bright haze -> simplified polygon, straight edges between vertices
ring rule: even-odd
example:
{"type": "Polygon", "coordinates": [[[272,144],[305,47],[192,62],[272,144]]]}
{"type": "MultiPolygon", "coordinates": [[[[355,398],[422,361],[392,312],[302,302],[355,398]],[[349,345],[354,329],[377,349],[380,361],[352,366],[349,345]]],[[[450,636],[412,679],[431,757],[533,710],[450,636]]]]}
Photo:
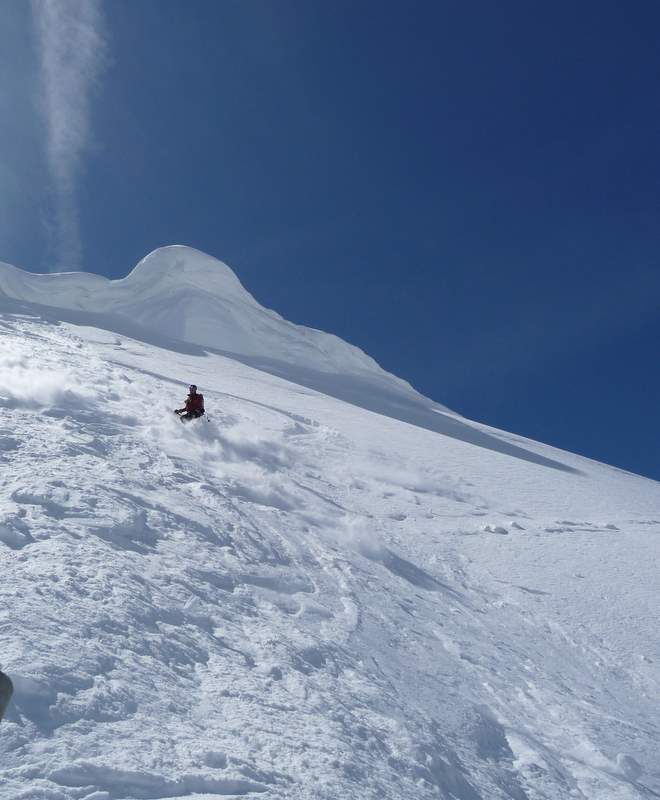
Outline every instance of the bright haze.
{"type": "Polygon", "coordinates": [[[660,478],[657,351],[660,338],[660,161],[657,33],[660,9],[656,3],[463,3],[233,2],[39,0],[0,4],[2,92],[0,99],[0,260],[36,272],[83,270],[118,279],[157,246],[187,244],[224,260],[258,301],[292,321],[335,333],[431,398],[471,418],[655,478],[660,478]]]}

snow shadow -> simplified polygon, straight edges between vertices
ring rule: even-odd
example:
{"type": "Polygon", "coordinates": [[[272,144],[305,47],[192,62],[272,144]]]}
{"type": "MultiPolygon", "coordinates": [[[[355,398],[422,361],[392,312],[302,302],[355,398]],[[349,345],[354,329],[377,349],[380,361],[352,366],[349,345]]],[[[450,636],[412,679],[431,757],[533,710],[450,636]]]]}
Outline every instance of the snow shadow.
{"type": "Polygon", "coordinates": [[[359,519],[345,520],[344,527],[339,526],[334,530],[340,539],[348,543],[361,555],[370,561],[381,565],[390,573],[417,588],[426,591],[444,594],[464,606],[468,605],[462,594],[412,562],[402,557],[380,542],[373,532],[365,529],[359,519]]]}
{"type": "Polygon", "coordinates": [[[142,800],[156,800],[201,794],[212,795],[243,795],[267,792],[269,785],[239,776],[218,777],[202,774],[193,774],[172,778],[145,771],[125,770],[84,761],[76,761],[69,765],[57,767],[48,774],[49,780],[61,786],[73,788],[87,787],[97,790],[90,795],[108,798],[117,798],[130,796],[142,800]]]}
{"type": "Polygon", "coordinates": [[[449,594],[455,600],[463,602],[462,596],[448,585],[440,581],[413,563],[398,555],[387,547],[375,543],[371,543],[366,540],[358,542],[358,550],[363,556],[372,561],[380,564],[392,574],[402,579],[417,588],[427,591],[449,594]]]}
{"type": "Polygon", "coordinates": [[[542,466],[574,474],[581,474],[579,470],[561,462],[544,456],[474,427],[469,422],[454,415],[443,407],[413,390],[398,390],[384,378],[328,373],[298,366],[267,358],[246,356],[226,351],[207,348],[208,352],[230,358],[251,367],[296,384],[370,411],[495,452],[542,466]]]}
{"type": "Polygon", "coordinates": [[[129,550],[143,555],[154,550],[160,538],[159,533],[148,525],[146,509],[142,508],[131,509],[131,512],[124,521],[118,522],[103,526],[92,525],[88,526],[89,532],[104,540],[112,547],[119,550],[129,550]]]}
{"type": "Polygon", "coordinates": [[[7,719],[11,721],[19,720],[21,716],[26,718],[43,730],[53,730],[53,725],[50,715],[51,706],[55,704],[57,697],[57,691],[51,686],[47,680],[40,679],[28,674],[11,673],[14,685],[13,703],[7,714],[7,719]]]}
{"type": "Polygon", "coordinates": [[[44,322],[56,325],[62,322],[75,325],[97,328],[150,345],[187,355],[202,356],[206,355],[206,349],[198,345],[178,340],[153,331],[126,318],[116,315],[53,307],[31,302],[15,300],[7,297],[0,297],[0,313],[24,314],[40,318],[44,322]]]}
{"type": "Polygon", "coordinates": [[[34,542],[29,527],[23,520],[19,514],[8,514],[0,518],[0,541],[10,549],[19,550],[29,544],[34,542]]]}

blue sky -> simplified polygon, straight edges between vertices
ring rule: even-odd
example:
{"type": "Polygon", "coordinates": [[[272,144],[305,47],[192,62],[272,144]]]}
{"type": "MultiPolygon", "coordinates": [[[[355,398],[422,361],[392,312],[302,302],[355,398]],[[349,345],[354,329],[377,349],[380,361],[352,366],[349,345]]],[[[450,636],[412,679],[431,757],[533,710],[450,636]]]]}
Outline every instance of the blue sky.
{"type": "Polygon", "coordinates": [[[358,345],[423,392],[473,418],[660,479],[659,373],[660,313],[660,56],[657,46],[660,6],[657,2],[429,2],[390,3],[299,0],[125,0],[1,3],[0,112],[0,259],[36,271],[77,267],[119,278],[149,251],[165,243],[186,243],[227,261],[258,300],[294,321],[331,331],[358,345]]]}

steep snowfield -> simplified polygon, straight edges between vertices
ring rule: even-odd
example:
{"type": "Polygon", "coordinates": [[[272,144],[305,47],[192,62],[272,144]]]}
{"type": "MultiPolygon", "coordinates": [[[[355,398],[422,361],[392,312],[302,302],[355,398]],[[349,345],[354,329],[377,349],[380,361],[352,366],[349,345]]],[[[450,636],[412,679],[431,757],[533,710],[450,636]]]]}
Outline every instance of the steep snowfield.
{"type": "Polygon", "coordinates": [[[35,276],[0,267],[0,644],[0,666],[14,679],[15,696],[0,729],[0,799],[12,800],[120,800],[256,796],[289,800],[400,799],[622,800],[660,796],[659,485],[637,476],[464,420],[427,400],[334,337],[293,326],[257,305],[223,264],[207,281],[208,256],[169,248],[151,256],[124,280],[111,283],[90,275],[35,276]],[[210,418],[184,426],[172,415],[193,380],[205,394],[210,418]]]}

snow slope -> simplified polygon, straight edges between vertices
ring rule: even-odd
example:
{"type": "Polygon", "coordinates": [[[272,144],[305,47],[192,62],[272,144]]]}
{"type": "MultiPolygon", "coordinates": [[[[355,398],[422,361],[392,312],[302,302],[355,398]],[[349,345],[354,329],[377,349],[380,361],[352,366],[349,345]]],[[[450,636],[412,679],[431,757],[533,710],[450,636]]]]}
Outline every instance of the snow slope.
{"type": "Polygon", "coordinates": [[[0,665],[14,680],[15,695],[0,729],[0,797],[4,800],[80,800],[255,797],[291,799],[409,798],[601,800],[657,797],[660,793],[660,671],[658,577],[660,486],[652,481],[462,419],[383,372],[368,357],[333,337],[291,325],[257,305],[226,267],[194,251],[166,249],[147,258],[123,281],[109,282],[90,275],[35,276],[0,267],[0,558],[0,665]],[[193,379],[206,396],[210,418],[184,427],[172,414],[193,379]]]}

